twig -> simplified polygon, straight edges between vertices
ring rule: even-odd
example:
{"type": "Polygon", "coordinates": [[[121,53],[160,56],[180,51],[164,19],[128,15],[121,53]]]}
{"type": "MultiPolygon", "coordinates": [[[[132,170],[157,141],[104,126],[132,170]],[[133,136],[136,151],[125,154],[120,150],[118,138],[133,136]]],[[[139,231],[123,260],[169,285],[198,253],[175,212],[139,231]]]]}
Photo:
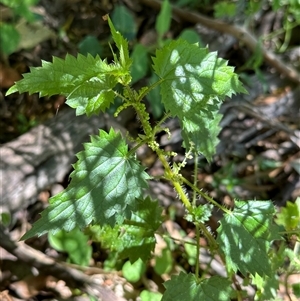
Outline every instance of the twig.
{"type": "MultiPolygon", "coordinates": [[[[180,9],[172,6],[172,10],[173,14],[177,16],[182,20],[193,23],[199,23],[209,28],[223,33],[232,35],[242,43],[248,47],[254,53],[259,43],[257,39],[244,27],[238,27],[234,26],[222,21],[213,19],[200,14],[201,13],[195,13],[184,9],[180,9]]],[[[261,51],[264,59],[267,63],[276,69],[279,73],[284,75],[292,81],[299,84],[300,82],[300,75],[297,70],[290,66],[285,62],[283,62],[280,58],[270,51],[262,47],[261,46],[261,51]]],[[[156,9],[160,9],[161,5],[161,2],[157,0],[138,0],[143,4],[156,9]]]]}
{"type": "Polygon", "coordinates": [[[14,242],[6,232],[5,228],[0,224],[0,246],[7,251],[15,256],[20,260],[36,268],[42,274],[51,275],[56,278],[65,281],[68,286],[79,289],[94,297],[98,300],[113,301],[125,301],[124,299],[116,296],[114,292],[104,287],[80,271],[74,268],[63,265],[39,251],[34,249],[23,242],[14,242]]]}

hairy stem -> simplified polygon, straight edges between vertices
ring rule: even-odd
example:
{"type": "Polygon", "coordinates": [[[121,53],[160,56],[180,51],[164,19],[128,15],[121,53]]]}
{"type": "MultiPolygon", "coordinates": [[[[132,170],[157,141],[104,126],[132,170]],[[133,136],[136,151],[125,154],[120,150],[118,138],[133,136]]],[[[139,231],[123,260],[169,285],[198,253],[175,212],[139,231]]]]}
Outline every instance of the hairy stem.
{"type": "Polygon", "coordinates": [[[157,86],[163,82],[164,80],[165,79],[161,79],[159,80],[148,87],[147,88],[144,92],[143,90],[143,93],[140,94],[138,100],[140,101],[152,90],[157,86]]]}
{"type": "Polygon", "coordinates": [[[199,276],[200,259],[200,232],[199,225],[197,224],[195,225],[196,229],[196,241],[197,245],[196,252],[196,259],[195,274],[198,279],[199,279],[200,274],[199,276]]]}
{"type": "Polygon", "coordinates": [[[165,174],[167,179],[171,182],[179,196],[179,197],[185,206],[188,211],[191,212],[192,210],[192,206],[181,185],[179,181],[171,168],[168,163],[165,157],[165,156],[160,149],[157,149],[156,152],[163,165],[165,169],[165,174]]]}
{"type": "Polygon", "coordinates": [[[215,206],[219,208],[223,211],[228,214],[231,214],[231,211],[225,208],[221,205],[218,203],[208,195],[200,190],[200,189],[186,179],[187,178],[182,178],[182,181],[190,187],[200,195],[215,206]]]}
{"type": "MultiPolygon", "coordinates": [[[[197,182],[198,166],[198,157],[197,153],[194,153],[194,159],[195,157],[194,166],[194,179],[193,184],[196,188],[197,186],[197,182]]],[[[197,194],[195,190],[193,190],[193,206],[197,206],[196,205],[197,194]]]]}
{"type": "Polygon", "coordinates": [[[188,211],[191,212],[192,208],[191,204],[182,187],[178,178],[178,175],[173,172],[166,159],[165,155],[162,150],[160,150],[159,146],[155,140],[155,129],[157,128],[152,129],[149,120],[150,118],[146,108],[145,104],[141,102],[141,98],[135,99],[133,95],[130,90],[130,97],[132,101],[132,105],[136,112],[141,123],[144,132],[146,136],[149,140],[148,145],[152,150],[156,152],[158,156],[164,167],[165,171],[166,178],[171,182],[178,194],[181,200],[185,206],[188,211]]]}
{"type": "MultiPolygon", "coordinates": [[[[195,274],[198,279],[199,279],[199,275],[200,257],[200,229],[198,223],[195,224],[196,230],[196,241],[197,245],[196,254],[196,261],[195,274]]],[[[194,154],[195,159],[194,164],[194,178],[193,185],[196,186],[197,186],[198,165],[198,158],[197,154],[194,154]]],[[[192,204],[193,202],[193,207],[196,207],[197,194],[195,190],[193,190],[193,197],[192,204]]]]}
{"type": "Polygon", "coordinates": [[[218,249],[218,245],[215,239],[211,233],[209,231],[204,224],[200,223],[198,225],[199,229],[200,228],[204,235],[207,239],[210,246],[213,250],[217,250],[218,249]]]}

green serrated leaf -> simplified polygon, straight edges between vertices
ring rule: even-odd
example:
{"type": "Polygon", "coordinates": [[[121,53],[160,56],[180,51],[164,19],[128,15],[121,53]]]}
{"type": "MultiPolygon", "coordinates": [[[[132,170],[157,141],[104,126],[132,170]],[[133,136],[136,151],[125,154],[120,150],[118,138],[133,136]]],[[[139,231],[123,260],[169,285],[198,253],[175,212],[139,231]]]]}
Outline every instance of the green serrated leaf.
{"type": "Polygon", "coordinates": [[[108,16],[108,20],[114,40],[120,53],[120,59],[114,54],[115,62],[109,65],[105,60],[101,60],[99,56],[94,57],[89,54],[86,56],[79,54],[76,58],[71,55],[67,55],[65,60],[55,57],[53,59],[53,64],[42,60],[42,67],[31,68],[29,73],[24,74],[22,79],[9,89],[6,95],[19,91],[21,93],[27,92],[31,93],[38,93],[42,96],[49,96],[57,94],[61,94],[67,97],[67,104],[76,109],[76,114],[80,115],[85,113],[89,116],[106,110],[110,105],[114,99],[115,95],[113,89],[119,81],[122,85],[126,85],[131,81],[130,70],[131,61],[128,51],[128,43],[119,32],[116,31],[111,21],[108,16]]]}
{"type": "MultiPolygon", "coordinates": [[[[189,120],[184,119],[181,123],[182,128],[183,146],[188,149],[191,142],[192,142],[197,152],[203,154],[209,162],[211,162],[217,146],[219,142],[218,136],[221,129],[219,125],[222,115],[218,114],[218,110],[213,110],[213,106],[211,106],[210,116],[207,119],[207,112],[200,110],[199,113],[195,113],[194,117],[198,119],[198,123],[194,123],[189,120]]],[[[210,109],[209,103],[208,108],[210,109]]]]}
{"type": "Polygon", "coordinates": [[[230,296],[232,291],[231,284],[227,279],[217,276],[213,276],[198,283],[198,280],[195,275],[191,274],[186,274],[181,272],[180,275],[172,276],[170,281],[165,282],[166,291],[163,296],[162,301],[180,301],[184,300],[195,301],[201,300],[210,301],[226,301],[230,300],[230,296]]]}
{"type": "Polygon", "coordinates": [[[132,206],[132,214],[130,220],[121,225],[117,225],[113,228],[106,226],[94,229],[92,227],[91,231],[94,232],[94,239],[100,241],[104,248],[108,248],[113,251],[117,251],[120,258],[129,258],[130,262],[134,262],[140,258],[144,261],[148,260],[151,253],[154,249],[156,241],[154,235],[155,232],[161,224],[161,214],[162,210],[157,201],[153,201],[149,198],[144,199],[137,199],[134,206],[132,206]]]}
{"type": "Polygon", "coordinates": [[[129,156],[127,146],[120,134],[111,129],[109,134],[100,129],[99,136],[91,136],[91,142],[84,144],[85,150],[77,154],[78,160],[74,167],[75,170],[70,175],[71,181],[68,187],[62,192],[51,198],[49,207],[42,213],[42,217],[34,224],[32,229],[23,236],[23,240],[36,235],[41,235],[49,231],[54,233],[61,229],[70,231],[76,227],[83,228],[93,222],[97,223],[101,225],[107,224],[113,226],[117,223],[121,223],[126,218],[130,218],[132,208],[135,208],[136,199],[142,196],[144,188],[148,188],[146,181],[149,177],[134,156],[129,156]]]}
{"type": "Polygon", "coordinates": [[[76,109],[77,115],[85,114],[90,115],[106,109],[114,99],[114,93],[112,90],[118,82],[118,77],[127,73],[117,64],[108,64],[100,59],[99,56],[94,57],[90,55],[84,56],[80,54],[76,57],[68,54],[64,60],[56,57],[53,58],[53,64],[42,60],[42,67],[35,67],[30,69],[30,73],[23,74],[24,78],[16,83],[7,93],[7,95],[13,93],[16,89],[21,93],[27,92],[31,93],[38,93],[42,96],[49,96],[59,94],[67,96],[67,104],[76,109]]]}
{"type": "Polygon", "coordinates": [[[193,141],[197,153],[203,153],[210,160],[217,142],[217,135],[220,129],[218,124],[221,117],[219,113],[219,107],[226,96],[230,97],[234,94],[240,92],[246,93],[236,74],[233,67],[227,66],[227,61],[217,57],[216,52],[210,52],[205,48],[200,48],[195,44],[190,44],[186,41],[179,39],[171,42],[156,52],[156,57],[153,58],[155,72],[162,80],[160,89],[163,103],[168,111],[174,116],[178,116],[183,127],[186,147],[193,141]]]}
{"type": "Polygon", "coordinates": [[[276,293],[278,288],[279,288],[279,281],[277,276],[276,273],[272,273],[274,274],[270,276],[272,277],[262,277],[257,274],[255,274],[255,278],[254,276],[252,282],[257,287],[256,296],[255,300],[265,301],[266,300],[271,300],[276,297],[276,293]]]}
{"type": "Polygon", "coordinates": [[[221,226],[217,229],[218,233],[217,241],[225,256],[227,268],[235,272],[238,270],[244,275],[250,272],[253,276],[256,273],[261,276],[267,275],[270,276],[272,272],[271,263],[268,257],[268,253],[271,241],[275,239],[280,239],[278,232],[278,228],[273,224],[274,207],[271,201],[236,201],[234,210],[230,214],[226,214],[220,222],[221,226]]]}
{"type": "Polygon", "coordinates": [[[269,261],[271,262],[273,273],[269,276],[261,276],[256,274],[250,278],[252,278],[251,283],[255,285],[256,287],[255,301],[275,300],[276,298],[277,292],[279,288],[279,276],[281,268],[284,266],[287,258],[286,247],[282,243],[278,249],[272,249],[269,253],[269,261]]]}
{"type": "Polygon", "coordinates": [[[211,204],[204,204],[196,207],[193,207],[191,212],[188,212],[185,217],[186,220],[193,223],[204,223],[209,220],[210,217],[212,213],[213,205],[211,204]]]}
{"type": "Polygon", "coordinates": [[[105,111],[110,105],[113,101],[115,96],[113,89],[117,83],[115,76],[109,76],[104,79],[93,78],[88,81],[83,85],[78,86],[67,98],[66,104],[67,104],[71,107],[76,109],[76,115],[81,115],[86,113],[88,117],[93,114],[97,114],[101,111],[105,111]]]}
{"type": "MultiPolygon", "coordinates": [[[[130,67],[132,62],[129,56],[128,45],[128,43],[125,38],[121,35],[119,31],[116,30],[112,22],[108,16],[108,22],[112,35],[114,42],[115,42],[120,54],[120,58],[119,60],[121,65],[124,69],[124,71],[129,71],[130,67]]],[[[128,84],[130,80],[131,79],[129,75],[130,74],[127,74],[128,84]]],[[[117,59],[116,56],[114,56],[115,60],[117,59]]]]}
{"type": "Polygon", "coordinates": [[[162,85],[163,89],[171,86],[172,91],[170,93],[175,100],[183,96],[185,97],[177,105],[181,105],[188,112],[191,104],[200,102],[204,96],[230,96],[238,92],[247,93],[238,79],[238,75],[234,73],[234,68],[227,65],[227,61],[217,57],[217,52],[209,52],[207,48],[200,48],[195,44],[189,44],[187,41],[178,39],[170,42],[161,49],[156,51],[156,57],[153,58],[155,71],[164,81],[162,85]]]}
{"type": "Polygon", "coordinates": [[[135,203],[135,206],[132,213],[131,220],[142,225],[148,230],[152,231],[156,231],[159,226],[161,225],[162,219],[161,220],[162,209],[157,200],[153,201],[148,197],[135,203]]]}

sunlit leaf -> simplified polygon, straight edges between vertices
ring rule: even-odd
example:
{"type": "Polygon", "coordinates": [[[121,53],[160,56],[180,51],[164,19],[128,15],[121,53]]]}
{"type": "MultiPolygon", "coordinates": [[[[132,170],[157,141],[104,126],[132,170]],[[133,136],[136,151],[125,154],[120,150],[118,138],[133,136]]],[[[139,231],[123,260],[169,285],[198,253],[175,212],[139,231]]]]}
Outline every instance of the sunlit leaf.
{"type": "Polygon", "coordinates": [[[77,226],[82,229],[93,222],[103,225],[107,224],[113,226],[118,223],[120,223],[126,218],[130,218],[132,210],[136,205],[136,198],[142,197],[143,189],[147,187],[147,182],[148,176],[135,158],[128,155],[128,148],[125,142],[119,133],[115,133],[113,129],[108,133],[100,129],[99,136],[91,136],[91,142],[84,145],[85,150],[77,154],[78,160],[74,167],[75,170],[70,175],[71,181],[68,187],[63,191],[50,199],[50,205],[42,214],[42,216],[24,236],[23,240],[35,235],[41,235],[49,231],[54,233],[62,229],[69,231],[73,230],[77,226]]]}
{"type": "Polygon", "coordinates": [[[271,263],[269,259],[268,254],[271,242],[275,239],[280,239],[278,232],[278,228],[273,223],[273,217],[275,210],[271,201],[235,201],[235,208],[230,214],[226,214],[220,221],[220,227],[217,229],[218,235],[217,241],[226,259],[227,268],[235,272],[238,270],[244,275],[250,272],[253,276],[256,272],[259,276],[269,275],[272,273],[271,263]]]}
{"type": "Polygon", "coordinates": [[[117,85],[119,76],[127,73],[121,67],[115,64],[107,64],[106,61],[101,60],[99,56],[94,57],[89,54],[86,57],[80,54],[76,57],[68,54],[64,60],[56,57],[53,58],[53,63],[42,61],[42,67],[32,67],[29,73],[23,74],[23,79],[15,83],[15,85],[8,90],[7,95],[17,91],[21,93],[27,92],[31,93],[38,93],[42,96],[51,96],[56,94],[60,94],[67,97],[67,104],[76,110],[77,115],[81,115],[85,113],[89,115],[103,111],[110,105],[114,98],[114,93],[112,89],[117,85]]]}
{"type": "Polygon", "coordinates": [[[126,40],[119,31],[116,30],[112,22],[108,16],[108,22],[111,32],[114,41],[119,51],[119,60],[115,54],[114,58],[116,62],[119,61],[124,71],[124,74],[126,74],[128,78],[128,83],[130,78],[129,74],[129,69],[131,65],[132,61],[129,56],[128,43],[126,40]],[[126,72],[128,72],[128,73],[127,75],[126,72]]]}
{"type": "Polygon", "coordinates": [[[202,48],[195,44],[190,44],[186,41],[180,39],[171,42],[156,52],[156,56],[153,59],[155,72],[162,80],[160,88],[163,103],[165,107],[173,116],[177,116],[180,120],[183,130],[183,135],[185,142],[185,147],[189,148],[191,141],[195,146],[196,151],[203,154],[209,161],[215,152],[215,148],[218,141],[217,136],[220,130],[218,123],[221,118],[219,111],[220,106],[225,97],[240,92],[247,93],[234,72],[234,68],[227,66],[227,61],[217,57],[216,52],[208,52],[208,49],[202,48]]]}

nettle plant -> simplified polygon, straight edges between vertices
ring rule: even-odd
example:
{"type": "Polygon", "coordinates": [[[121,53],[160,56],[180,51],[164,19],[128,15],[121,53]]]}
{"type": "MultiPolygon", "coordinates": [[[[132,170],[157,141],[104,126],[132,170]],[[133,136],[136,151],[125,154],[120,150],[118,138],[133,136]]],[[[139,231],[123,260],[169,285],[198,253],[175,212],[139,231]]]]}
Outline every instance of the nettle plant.
{"type": "MultiPolygon", "coordinates": [[[[246,93],[233,67],[227,66],[227,61],[217,57],[216,53],[183,40],[175,40],[171,41],[158,50],[153,58],[153,69],[159,79],[152,85],[136,91],[131,86],[130,66],[132,62],[129,55],[128,44],[121,34],[115,30],[110,18],[106,16],[118,53],[113,53],[113,62],[109,63],[98,56],[94,57],[90,55],[66,56],[65,60],[54,57],[53,63],[42,61],[42,67],[33,68],[6,93],[10,94],[19,91],[33,93],[39,92],[41,96],[60,94],[67,96],[67,104],[76,110],[77,115],[85,114],[89,116],[107,110],[117,97],[123,101],[116,109],[114,115],[130,107],[134,108],[141,127],[141,133],[136,137],[124,137],[112,128],[108,133],[101,129],[98,135],[91,136],[91,141],[84,144],[84,150],[77,154],[78,161],[74,164],[70,184],[65,190],[51,198],[49,206],[42,212],[41,217],[21,239],[27,239],[36,235],[40,236],[46,233],[54,234],[62,230],[69,232],[76,229],[95,234],[104,246],[117,252],[120,258],[128,258],[132,263],[141,260],[145,262],[151,257],[156,242],[155,234],[163,222],[162,209],[157,200],[153,200],[146,194],[149,180],[152,180],[135,155],[138,148],[145,144],[156,153],[164,168],[164,172],[160,179],[170,181],[186,209],[186,219],[195,225],[197,236],[195,242],[197,250],[195,273],[182,273],[173,276],[165,284],[166,289],[162,297],[162,301],[203,300],[230,300],[231,298],[241,300],[245,294],[236,278],[238,273],[246,279],[252,279],[260,290],[261,296],[266,296],[262,289],[267,282],[275,279],[274,265],[270,253],[272,241],[280,239],[278,227],[273,222],[275,210],[271,201],[248,200],[244,201],[236,200],[234,209],[230,210],[217,202],[180,174],[188,158],[202,154],[211,162],[218,140],[220,115],[219,108],[224,99],[236,93],[246,93]],[[170,158],[177,154],[161,149],[156,139],[157,134],[164,131],[170,134],[168,128],[164,128],[164,121],[171,117],[179,118],[186,155],[181,164],[170,163],[170,158]],[[200,234],[205,236],[212,254],[218,254],[226,267],[227,277],[213,276],[209,278],[201,277],[199,269],[199,248],[200,234]],[[153,127],[144,102],[145,96],[158,85],[160,89],[161,99],[166,111],[162,119],[153,127]],[[224,215],[217,230],[217,238],[210,232],[205,223],[211,215],[214,206],[223,211],[224,215]],[[198,205],[196,201],[200,196],[207,204],[198,205]],[[190,196],[186,191],[187,187],[193,192],[190,196]],[[123,87],[122,93],[117,89],[117,85],[123,87]],[[133,146],[129,149],[128,140],[133,146]]],[[[268,286],[276,289],[276,283],[268,286]]]]}

